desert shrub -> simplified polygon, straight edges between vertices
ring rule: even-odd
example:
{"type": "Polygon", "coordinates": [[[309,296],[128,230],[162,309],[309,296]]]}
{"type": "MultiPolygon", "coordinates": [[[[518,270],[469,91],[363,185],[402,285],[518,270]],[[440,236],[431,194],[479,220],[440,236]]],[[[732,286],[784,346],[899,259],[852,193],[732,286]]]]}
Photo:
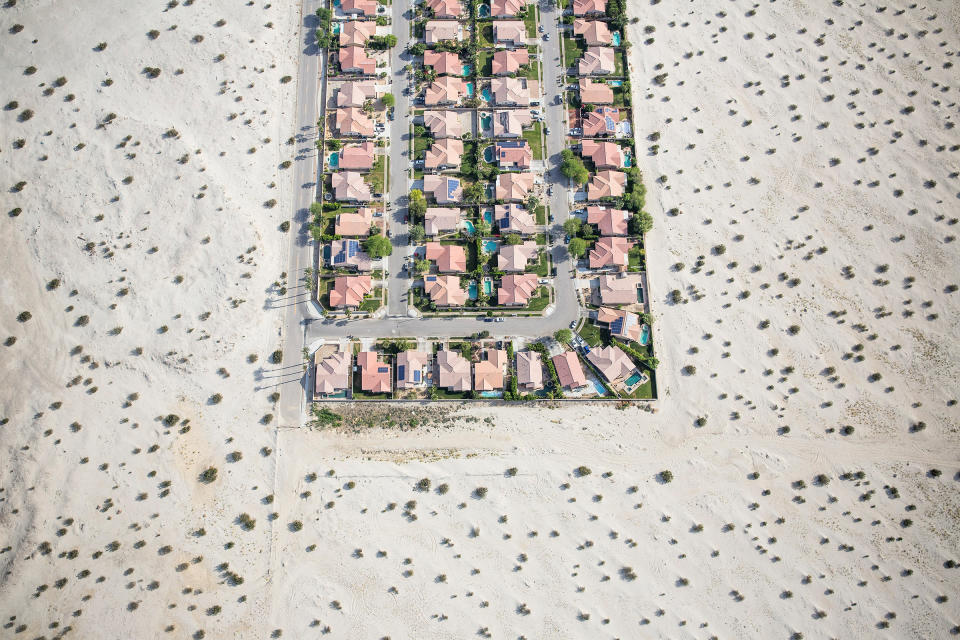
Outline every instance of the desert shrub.
{"type": "Polygon", "coordinates": [[[421,478],[416,485],[417,490],[422,492],[429,491],[431,486],[431,482],[429,478],[421,478]]]}
{"type": "Polygon", "coordinates": [[[274,364],[278,364],[282,363],[283,356],[282,350],[277,349],[273,352],[270,357],[270,361],[274,364]]]}
{"type": "Polygon", "coordinates": [[[487,495],[488,490],[486,487],[480,486],[475,489],[474,494],[477,498],[482,499],[487,495]]]}
{"type": "Polygon", "coordinates": [[[659,473],[659,477],[662,482],[666,483],[670,483],[673,478],[673,473],[669,470],[664,470],[659,473]]]}
{"type": "Polygon", "coordinates": [[[216,480],[218,475],[218,470],[214,467],[209,467],[202,472],[199,477],[202,482],[209,484],[216,480]]]}
{"type": "Polygon", "coordinates": [[[582,465],[575,468],[575,476],[579,477],[583,477],[588,476],[592,474],[592,470],[588,467],[582,465]]]}
{"type": "Polygon", "coordinates": [[[289,526],[291,531],[298,532],[302,530],[303,526],[302,522],[298,520],[294,520],[296,521],[291,522],[289,526]]]}
{"type": "Polygon", "coordinates": [[[24,323],[30,320],[32,316],[31,312],[27,311],[22,311],[17,317],[18,322],[24,323]]]}

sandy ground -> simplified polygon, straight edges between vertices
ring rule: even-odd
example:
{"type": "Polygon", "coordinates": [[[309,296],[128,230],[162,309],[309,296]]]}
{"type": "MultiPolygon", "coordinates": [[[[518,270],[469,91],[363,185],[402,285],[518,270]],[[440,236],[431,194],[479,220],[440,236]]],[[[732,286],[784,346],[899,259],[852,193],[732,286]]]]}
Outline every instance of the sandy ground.
{"type": "Polygon", "coordinates": [[[8,186],[26,180],[22,191],[4,193],[7,246],[0,317],[4,383],[0,391],[0,615],[4,637],[132,637],[249,637],[420,638],[759,638],[944,637],[960,624],[958,581],[958,364],[956,221],[959,171],[955,69],[960,11],[953,2],[877,6],[708,1],[633,5],[640,22],[629,27],[637,131],[643,138],[640,158],[656,223],[648,247],[661,397],[653,412],[607,407],[355,410],[342,430],[276,429],[259,421],[271,411],[267,356],[276,346],[279,314],[265,311],[286,238],[277,230],[292,186],[277,165],[288,157],[293,86],[296,13],[291,7],[235,4],[229,7],[39,2],[0,11],[4,102],[0,168],[8,186]],[[213,465],[218,480],[200,484],[196,475],[213,465]],[[62,75],[69,81],[47,98],[42,92],[62,75]],[[190,421],[167,428],[161,419],[170,413],[190,421]],[[162,68],[155,80],[140,73],[145,65],[162,68]],[[242,513],[256,521],[251,531],[237,524],[242,513]]]}

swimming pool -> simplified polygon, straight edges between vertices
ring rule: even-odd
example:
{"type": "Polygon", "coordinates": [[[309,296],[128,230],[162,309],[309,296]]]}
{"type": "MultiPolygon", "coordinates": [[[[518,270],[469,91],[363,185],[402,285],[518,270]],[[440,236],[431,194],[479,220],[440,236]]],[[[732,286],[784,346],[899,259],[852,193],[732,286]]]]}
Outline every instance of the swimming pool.
{"type": "Polygon", "coordinates": [[[486,240],[483,244],[484,251],[488,253],[496,253],[498,246],[498,242],[493,240],[486,240]]]}
{"type": "Polygon", "coordinates": [[[491,14],[491,10],[489,5],[485,4],[480,4],[477,10],[477,16],[480,18],[489,17],[491,14]]]}
{"type": "Polygon", "coordinates": [[[641,329],[641,334],[639,340],[639,344],[642,346],[648,346],[650,339],[650,328],[648,324],[644,324],[641,329]]]}
{"type": "Polygon", "coordinates": [[[478,296],[478,287],[476,281],[471,281],[468,285],[468,298],[471,300],[476,300],[478,296]]]}
{"type": "Polygon", "coordinates": [[[472,70],[472,65],[468,64],[464,64],[462,67],[462,74],[464,77],[469,76],[472,70]]]}
{"type": "Polygon", "coordinates": [[[334,153],[330,154],[328,162],[329,168],[332,170],[337,170],[339,161],[339,153],[334,153]]]}
{"type": "Polygon", "coordinates": [[[484,130],[489,130],[492,125],[492,115],[488,114],[485,114],[480,117],[481,128],[484,130]]]}
{"type": "Polygon", "coordinates": [[[597,380],[592,380],[593,384],[598,394],[602,396],[606,394],[606,389],[601,382],[597,380]]]}
{"type": "Polygon", "coordinates": [[[493,283],[491,279],[487,278],[483,282],[483,290],[485,294],[489,295],[493,293],[493,283]]]}
{"type": "Polygon", "coordinates": [[[629,150],[624,153],[624,167],[629,169],[632,165],[632,154],[629,150]]]}
{"type": "Polygon", "coordinates": [[[494,156],[495,150],[492,145],[485,148],[483,152],[483,159],[488,163],[494,163],[494,156]]]}
{"type": "Polygon", "coordinates": [[[463,221],[464,226],[468,233],[472,234],[475,233],[475,227],[473,223],[471,221],[467,220],[468,221],[463,221]]]}
{"type": "Polygon", "coordinates": [[[608,80],[607,84],[612,87],[620,87],[624,84],[622,80],[608,80]]]}
{"type": "Polygon", "coordinates": [[[474,94],[475,90],[474,83],[470,82],[469,82],[465,84],[466,92],[466,93],[468,97],[472,97],[474,94]]]}
{"type": "MultiPolygon", "coordinates": [[[[488,184],[485,191],[487,200],[488,199],[493,199],[495,194],[495,189],[493,185],[492,184],[488,184]]],[[[492,220],[492,216],[490,220],[491,222],[492,220]]]]}
{"type": "Polygon", "coordinates": [[[488,102],[492,101],[492,94],[489,88],[490,87],[484,87],[482,90],[481,94],[483,99],[488,102]]]}
{"type": "Polygon", "coordinates": [[[332,27],[332,33],[337,36],[340,32],[341,27],[339,22],[333,22],[332,27]]]}
{"type": "Polygon", "coordinates": [[[638,383],[643,377],[642,373],[637,372],[626,379],[625,384],[627,387],[631,387],[638,383]]]}
{"type": "Polygon", "coordinates": [[[619,31],[615,31],[612,35],[612,43],[614,47],[620,46],[621,42],[621,35],[619,31]]]}
{"type": "Polygon", "coordinates": [[[485,398],[499,398],[503,396],[503,392],[499,391],[481,391],[479,393],[480,397],[485,398]]]}
{"type": "Polygon", "coordinates": [[[482,214],[483,218],[487,223],[492,224],[494,220],[494,216],[493,211],[489,209],[485,209],[482,214]]]}

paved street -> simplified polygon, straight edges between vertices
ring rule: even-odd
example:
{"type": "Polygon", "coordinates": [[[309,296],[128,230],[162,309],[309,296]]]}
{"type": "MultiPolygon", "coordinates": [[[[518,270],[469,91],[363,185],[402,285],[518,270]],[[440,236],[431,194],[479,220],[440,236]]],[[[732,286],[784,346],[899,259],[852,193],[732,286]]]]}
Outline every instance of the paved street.
{"type": "Polygon", "coordinates": [[[412,61],[412,57],[406,52],[410,39],[409,3],[399,0],[392,4],[392,32],[397,38],[397,44],[391,52],[392,93],[395,97],[394,121],[389,124],[388,152],[390,156],[388,211],[393,252],[388,261],[389,278],[388,283],[388,314],[392,316],[405,316],[407,311],[407,291],[412,283],[405,273],[401,273],[405,260],[412,250],[408,242],[407,224],[403,221],[407,215],[406,198],[409,192],[409,178],[410,158],[406,153],[409,135],[410,119],[410,97],[403,90],[408,84],[403,67],[412,61]]]}
{"type": "Polygon", "coordinates": [[[294,192],[294,217],[289,234],[290,243],[286,269],[288,288],[286,296],[273,301],[273,308],[284,307],[284,316],[281,334],[283,341],[283,364],[270,374],[275,376],[279,375],[281,398],[278,404],[279,422],[283,425],[300,424],[304,407],[302,351],[305,346],[306,319],[313,315],[310,305],[310,291],[301,280],[306,268],[312,266],[313,249],[308,230],[310,219],[309,207],[316,200],[318,151],[316,147],[318,110],[317,105],[321,60],[320,51],[315,42],[314,32],[318,23],[315,13],[320,6],[319,0],[304,0],[301,24],[301,48],[297,89],[296,122],[297,154],[292,168],[294,192]]]}

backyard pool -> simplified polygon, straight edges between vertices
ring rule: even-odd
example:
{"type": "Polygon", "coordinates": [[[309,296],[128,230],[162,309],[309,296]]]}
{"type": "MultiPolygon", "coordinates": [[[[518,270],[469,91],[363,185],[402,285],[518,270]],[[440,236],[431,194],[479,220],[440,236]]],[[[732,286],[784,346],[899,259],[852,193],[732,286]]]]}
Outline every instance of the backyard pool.
{"type": "Polygon", "coordinates": [[[598,394],[602,396],[606,394],[606,390],[604,386],[601,382],[597,380],[592,380],[593,384],[598,394]]]}
{"type": "Polygon", "coordinates": [[[484,251],[491,254],[496,252],[498,247],[498,242],[493,240],[486,240],[483,244],[484,251]]]}
{"type": "Polygon", "coordinates": [[[463,222],[464,226],[468,233],[472,234],[475,233],[475,227],[474,225],[471,221],[467,220],[463,222]]]}
{"type": "Polygon", "coordinates": [[[632,165],[632,154],[629,150],[624,153],[624,167],[629,169],[632,165]]]}
{"type": "Polygon", "coordinates": [[[644,377],[640,372],[636,372],[626,379],[625,384],[628,388],[632,387],[640,381],[644,377]]]}
{"type": "Polygon", "coordinates": [[[484,87],[482,90],[481,94],[483,99],[488,102],[492,101],[492,94],[489,88],[490,87],[484,87]]]}
{"type": "Polygon", "coordinates": [[[488,163],[494,163],[494,158],[495,150],[492,145],[485,148],[483,152],[483,159],[488,163]]]}
{"type": "Polygon", "coordinates": [[[468,285],[468,298],[471,300],[476,300],[478,296],[478,289],[476,281],[471,281],[468,285]]]}
{"type": "Polygon", "coordinates": [[[484,130],[489,130],[492,125],[492,115],[489,114],[485,114],[480,117],[481,128],[484,130]]]}
{"type": "Polygon", "coordinates": [[[465,84],[465,88],[467,96],[472,97],[474,94],[475,90],[474,83],[470,82],[469,82],[465,84]]]}
{"type": "Polygon", "coordinates": [[[472,70],[472,65],[468,64],[464,64],[462,68],[462,74],[464,77],[469,76],[472,70]]]}
{"type": "Polygon", "coordinates": [[[620,46],[621,42],[621,35],[619,31],[617,31],[612,34],[612,43],[614,47],[620,46]]]}
{"type": "Polygon", "coordinates": [[[337,36],[340,32],[341,27],[339,22],[334,22],[332,25],[332,33],[337,36]]]}
{"type": "Polygon", "coordinates": [[[330,154],[328,162],[329,168],[334,171],[338,170],[339,154],[335,152],[330,154]]]}
{"type": "MultiPolygon", "coordinates": [[[[486,188],[486,196],[488,200],[494,198],[495,193],[495,189],[493,184],[488,184],[486,188]]],[[[492,217],[491,220],[492,222],[492,217]]]]}
{"type": "Polygon", "coordinates": [[[621,80],[608,80],[607,84],[612,87],[619,87],[623,86],[623,81],[621,80]]]}
{"type": "Polygon", "coordinates": [[[480,4],[477,10],[477,17],[482,18],[491,16],[491,10],[489,5],[485,4],[480,4]]]}
{"type": "Polygon", "coordinates": [[[493,283],[491,279],[488,278],[483,280],[483,290],[485,294],[489,295],[493,293],[493,283]]]}
{"type": "Polygon", "coordinates": [[[489,224],[493,224],[494,219],[494,215],[493,211],[489,209],[485,209],[482,214],[485,221],[489,224]]]}
{"type": "Polygon", "coordinates": [[[642,346],[648,346],[650,339],[650,328],[648,324],[644,324],[641,329],[641,334],[639,340],[639,344],[642,346]]]}
{"type": "Polygon", "coordinates": [[[482,391],[478,394],[483,398],[499,398],[504,394],[500,391],[482,391]]]}

